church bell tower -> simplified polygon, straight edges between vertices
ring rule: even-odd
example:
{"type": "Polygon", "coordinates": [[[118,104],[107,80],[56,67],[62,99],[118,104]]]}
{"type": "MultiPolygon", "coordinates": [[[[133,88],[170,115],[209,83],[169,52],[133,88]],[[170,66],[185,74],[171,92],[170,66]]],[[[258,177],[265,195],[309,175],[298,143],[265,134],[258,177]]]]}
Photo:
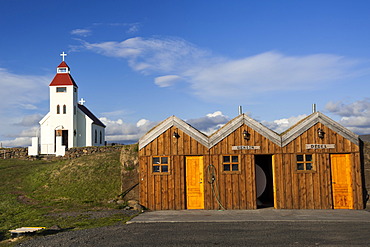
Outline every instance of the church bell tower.
{"type": "Polygon", "coordinates": [[[67,54],[63,52],[61,55],[63,59],[59,66],[57,68],[57,73],[52,81],[49,86],[50,92],[50,113],[55,120],[52,127],[54,127],[54,138],[57,136],[62,136],[62,144],[67,148],[76,146],[77,110],[78,89],[77,85],[70,74],[70,69],[64,60],[64,59],[67,54]]]}

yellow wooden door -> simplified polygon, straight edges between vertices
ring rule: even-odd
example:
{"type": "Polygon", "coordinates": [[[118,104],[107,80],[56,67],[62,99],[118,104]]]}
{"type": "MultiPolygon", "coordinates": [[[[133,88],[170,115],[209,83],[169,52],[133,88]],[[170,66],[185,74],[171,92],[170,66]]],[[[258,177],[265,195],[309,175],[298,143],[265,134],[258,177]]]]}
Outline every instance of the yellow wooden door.
{"type": "Polygon", "coordinates": [[[203,156],[191,156],[186,158],[186,183],[187,205],[187,209],[204,209],[204,200],[203,167],[203,156]]]}
{"type": "Polygon", "coordinates": [[[334,209],[354,209],[353,204],[352,179],[351,169],[350,154],[333,154],[329,157],[331,157],[331,165],[332,183],[333,199],[334,209]]]}

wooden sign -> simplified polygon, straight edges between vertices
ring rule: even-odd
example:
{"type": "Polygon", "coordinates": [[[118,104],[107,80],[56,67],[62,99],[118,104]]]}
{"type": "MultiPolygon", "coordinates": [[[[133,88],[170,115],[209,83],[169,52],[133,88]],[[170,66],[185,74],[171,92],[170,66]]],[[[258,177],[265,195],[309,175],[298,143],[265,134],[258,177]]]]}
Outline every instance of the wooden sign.
{"type": "Polygon", "coordinates": [[[259,150],[260,148],[260,146],[232,146],[232,150],[259,150]]]}
{"type": "Polygon", "coordinates": [[[306,144],[306,149],[331,149],[335,148],[335,144],[306,144]]]}

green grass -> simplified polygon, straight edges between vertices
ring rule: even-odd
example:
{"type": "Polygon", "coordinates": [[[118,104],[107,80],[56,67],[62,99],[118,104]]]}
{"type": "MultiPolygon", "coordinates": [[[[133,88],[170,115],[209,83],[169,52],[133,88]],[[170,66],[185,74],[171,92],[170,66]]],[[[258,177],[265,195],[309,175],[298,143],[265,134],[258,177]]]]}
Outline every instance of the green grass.
{"type": "Polygon", "coordinates": [[[24,226],[37,226],[50,227],[58,224],[61,228],[76,229],[103,226],[130,219],[122,214],[117,214],[106,217],[94,219],[81,213],[85,211],[108,209],[117,206],[106,203],[111,199],[115,199],[120,192],[121,181],[120,177],[121,167],[119,160],[120,151],[109,153],[102,153],[85,156],[72,160],[45,161],[41,160],[32,161],[14,160],[0,160],[0,241],[10,237],[8,230],[24,226]],[[67,212],[75,212],[74,216],[59,216],[67,212]]]}

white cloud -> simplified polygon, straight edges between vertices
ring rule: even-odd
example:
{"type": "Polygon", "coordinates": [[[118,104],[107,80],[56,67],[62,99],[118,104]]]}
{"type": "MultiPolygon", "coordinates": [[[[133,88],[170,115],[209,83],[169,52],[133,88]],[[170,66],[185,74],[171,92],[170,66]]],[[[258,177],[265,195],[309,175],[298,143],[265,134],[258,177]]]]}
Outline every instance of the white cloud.
{"type": "Polygon", "coordinates": [[[18,75],[10,72],[4,68],[0,68],[0,87],[4,89],[0,91],[0,97],[1,101],[0,108],[0,112],[3,111],[9,110],[9,108],[26,109],[34,109],[36,108],[34,104],[47,99],[48,97],[48,89],[47,85],[49,84],[51,80],[49,76],[18,75]]]}
{"type": "Polygon", "coordinates": [[[29,127],[30,126],[37,126],[39,125],[39,121],[43,118],[43,115],[39,114],[34,114],[32,115],[28,115],[23,117],[23,118],[17,125],[29,127]]]}
{"type": "Polygon", "coordinates": [[[154,83],[160,87],[167,87],[172,85],[178,81],[181,80],[181,77],[176,75],[168,75],[164,76],[156,77],[154,81],[156,82],[154,83]]]}
{"type": "Polygon", "coordinates": [[[206,135],[210,135],[216,131],[229,121],[229,119],[227,116],[223,115],[221,111],[216,111],[216,112],[208,114],[204,117],[194,119],[190,119],[186,121],[188,123],[193,126],[193,127],[206,134],[206,135]]]}
{"type": "Polygon", "coordinates": [[[121,141],[126,142],[124,141],[131,142],[136,142],[147,132],[157,124],[148,120],[144,119],[139,120],[136,124],[129,123],[125,123],[122,119],[115,120],[111,120],[105,117],[99,118],[106,126],[106,140],[110,142],[117,142],[121,141]]]}
{"type": "Polygon", "coordinates": [[[18,137],[12,140],[8,140],[0,141],[2,147],[27,147],[31,145],[31,139],[28,137],[18,137]]]}
{"type": "Polygon", "coordinates": [[[89,34],[90,36],[92,31],[88,29],[75,29],[71,31],[71,34],[74,35],[85,37],[89,36],[89,34]]]}
{"type": "Polygon", "coordinates": [[[132,34],[138,32],[140,28],[140,24],[138,23],[134,23],[130,24],[127,24],[129,28],[126,32],[129,34],[132,34]]]}
{"type": "Polygon", "coordinates": [[[195,94],[207,100],[226,98],[237,101],[246,97],[253,97],[256,92],[276,92],[290,90],[313,90],[324,87],[334,81],[355,76],[361,71],[356,68],[360,62],[340,56],[329,54],[316,54],[301,56],[291,56],[272,51],[238,59],[232,59],[214,55],[182,39],[176,38],[164,38],[160,37],[147,39],[139,37],[135,37],[119,42],[114,41],[98,43],[83,42],[83,46],[87,49],[106,56],[126,58],[132,69],[147,75],[153,75],[155,84],[161,87],[173,85],[174,74],[186,81],[195,94]]]}
{"type": "Polygon", "coordinates": [[[279,134],[285,131],[289,128],[294,125],[301,120],[306,117],[308,116],[304,114],[303,115],[293,116],[288,118],[284,118],[272,121],[261,121],[261,122],[263,125],[279,134]]]}
{"type": "Polygon", "coordinates": [[[132,69],[146,74],[155,73],[165,73],[165,75],[172,72],[179,72],[184,73],[203,61],[204,57],[207,57],[208,52],[200,49],[182,39],[176,38],[146,39],[139,37],[134,37],[121,42],[109,41],[111,42],[94,43],[82,42],[85,48],[106,56],[127,58],[128,62],[132,69]]]}
{"type": "Polygon", "coordinates": [[[325,108],[333,114],[337,115],[337,116],[341,117],[339,123],[346,127],[352,131],[358,134],[370,134],[370,98],[362,100],[347,104],[341,101],[335,102],[328,102],[325,108]]]}
{"type": "Polygon", "coordinates": [[[48,76],[20,75],[14,74],[3,68],[0,68],[0,87],[4,89],[0,91],[0,97],[1,101],[0,108],[0,122],[2,123],[2,127],[0,130],[0,142],[5,146],[18,146],[29,145],[31,140],[30,137],[35,135],[27,132],[28,131],[33,132],[33,126],[38,125],[37,121],[41,120],[41,114],[28,115],[30,111],[34,111],[38,109],[38,105],[47,100],[49,95],[48,86],[52,77],[48,76]]]}

